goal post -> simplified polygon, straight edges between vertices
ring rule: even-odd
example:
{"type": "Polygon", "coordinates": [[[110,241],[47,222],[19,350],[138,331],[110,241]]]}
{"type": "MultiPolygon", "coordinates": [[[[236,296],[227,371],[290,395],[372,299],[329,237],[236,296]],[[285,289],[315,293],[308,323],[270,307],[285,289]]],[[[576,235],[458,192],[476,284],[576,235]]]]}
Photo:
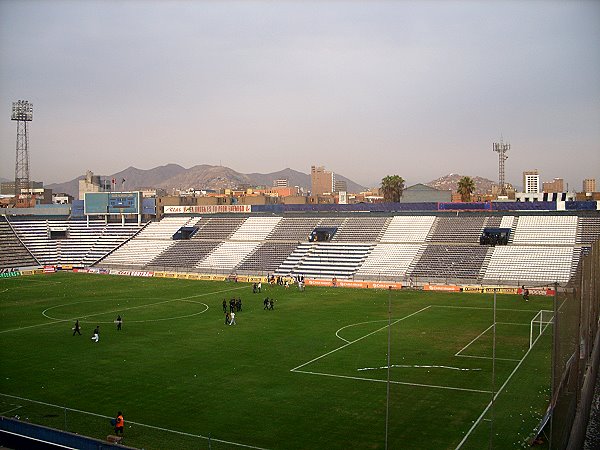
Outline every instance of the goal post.
{"type": "Polygon", "coordinates": [[[544,331],[546,327],[554,322],[554,311],[548,310],[540,310],[533,318],[530,323],[530,337],[529,348],[531,348],[544,331]]]}

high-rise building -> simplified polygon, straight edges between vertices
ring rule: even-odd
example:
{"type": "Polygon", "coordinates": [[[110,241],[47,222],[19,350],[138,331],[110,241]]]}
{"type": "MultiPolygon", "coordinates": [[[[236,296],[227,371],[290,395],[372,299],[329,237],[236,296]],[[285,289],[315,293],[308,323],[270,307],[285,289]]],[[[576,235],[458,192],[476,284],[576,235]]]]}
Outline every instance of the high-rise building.
{"type": "Polygon", "coordinates": [[[346,181],[339,179],[336,178],[334,173],[333,188],[333,192],[337,193],[341,191],[347,191],[347,185],[346,181]]]}
{"type": "Polygon", "coordinates": [[[96,193],[97,192],[103,192],[109,190],[104,184],[100,176],[94,175],[92,171],[87,170],[85,178],[79,180],[79,200],[84,200],[86,192],[96,193]]]}
{"type": "Polygon", "coordinates": [[[584,179],[583,182],[583,192],[589,193],[596,192],[596,182],[595,178],[592,178],[588,179],[584,179]]]}
{"type": "Polygon", "coordinates": [[[325,170],[324,166],[311,166],[311,194],[314,196],[322,195],[325,193],[330,193],[334,192],[334,174],[330,171],[325,170]]]}
{"type": "Polygon", "coordinates": [[[287,178],[285,179],[277,179],[273,181],[273,187],[289,187],[289,182],[287,178]]]}
{"type": "Polygon", "coordinates": [[[534,169],[535,170],[525,171],[523,173],[523,193],[540,193],[540,178],[538,170],[534,169]]]}
{"type": "Polygon", "coordinates": [[[560,193],[564,192],[564,180],[561,178],[556,178],[551,182],[543,182],[543,186],[542,191],[545,193],[560,193]]]}

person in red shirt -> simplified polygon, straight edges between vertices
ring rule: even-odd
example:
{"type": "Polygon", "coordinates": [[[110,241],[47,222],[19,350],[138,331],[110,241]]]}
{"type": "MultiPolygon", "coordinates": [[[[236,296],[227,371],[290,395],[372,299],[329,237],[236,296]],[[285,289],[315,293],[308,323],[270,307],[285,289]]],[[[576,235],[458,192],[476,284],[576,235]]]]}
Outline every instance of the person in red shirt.
{"type": "Polygon", "coordinates": [[[119,411],[117,416],[115,420],[115,435],[121,434],[122,435],[123,434],[124,424],[124,420],[123,415],[121,411],[119,411]]]}

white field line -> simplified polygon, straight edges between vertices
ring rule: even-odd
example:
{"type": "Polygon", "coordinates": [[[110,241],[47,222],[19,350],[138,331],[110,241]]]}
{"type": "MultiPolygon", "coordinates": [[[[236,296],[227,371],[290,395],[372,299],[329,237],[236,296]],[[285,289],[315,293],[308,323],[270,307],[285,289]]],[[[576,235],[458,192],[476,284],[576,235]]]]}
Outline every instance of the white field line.
{"type": "MultiPolygon", "coordinates": [[[[353,341],[351,341],[339,347],[313,359],[302,364],[290,370],[292,372],[297,371],[297,369],[301,368],[309,364],[333,353],[361,340],[378,332],[387,328],[389,326],[386,325],[353,341]]],[[[393,325],[410,317],[430,308],[430,305],[399,319],[397,319],[390,324],[393,325]]]]}
{"type": "MultiPolygon", "coordinates": [[[[463,391],[467,392],[480,393],[491,394],[491,391],[462,388],[445,386],[414,383],[395,381],[390,381],[391,384],[405,385],[410,386],[430,388],[449,390],[463,391]]],[[[294,372],[315,375],[346,379],[365,381],[383,383],[387,383],[387,380],[367,378],[361,377],[349,376],[327,373],[316,372],[299,370],[294,370],[294,372]]]]}
{"type": "MultiPolygon", "coordinates": [[[[134,306],[126,308],[120,308],[113,311],[109,311],[93,314],[86,315],[86,317],[94,317],[99,315],[108,314],[120,311],[125,311],[143,308],[173,302],[180,299],[170,299],[168,300],[163,300],[158,302],[141,305],[134,306]]],[[[42,311],[42,315],[47,318],[53,320],[57,321],[62,322],[69,319],[61,319],[53,317],[48,315],[47,312],[53,309],[74,305],[85,303],[92,303],[101,301],[105,301],[105,299],[97,299],[93,300],[89,300],[80,302],[75,302],[56,305],[48,308],[42,311]]]]}
{"type": "MultiPolygon", "coordinates": [[[[259,450],[268,450],[261,447],[253,446],[236,442],[228,441],[202,435],[178,431],[161,427],[154,426],[128,420],[128,423],[153,429],[190,437],[200,438],[231,445],[259,450]]],[[[0,393],[0,395],[18,400],[22,400],[38,404],[67,410],[68,411],[90,415],[96,417],[110,419],[111,417],[99,414],[58,405],[16,396],[8,394],[0,393]]]]}
{"type": "MultiPolygon", "coordinates": [[[[454,355],[457,357],[468,358],[484,359],[491,360],[495,358],[483,356],[465,355],[454,355]]],[[[519,362],[520,360],[521,359],[505,358],[501,358],[497,357],[494,359],[504,361],[519,362]]]]}
{"type": "Polygon", "coordinates": [[[461,371],[481,371],[481,368],[464,368],[442,365],[411,365],[393,364],[389,365],[391,366],[372,367],[360,368],[356,370],[359,371],[382,370],[386,370],[389,368],[424,368],[426,369],[435,368],[452,370],[461,371]]]}
{"type": "MultiPolygon", "coordinates": [[[[179,316],[172,316],[156,319],[134,320],[128,320],[128,323],[142,323],[164,321],[191,317],[202,314],[208,310],[209,306],[202,302],[196,302],[189,300],[174,299],[148,304],[135,306],[127,308],[122,308],[111,311],[107,311],[99,313],[86,315],[81,318],[88,320],[88,318],[106,314],[113,314],[119,312],[142,308],[178,301],[204,305],[206,308],[202,311],[190,314],[187,314],[179,316]]],[[[44,311],[43,314],[47,318],[61,322],[64,322],[65,319],[58,319],[45,314],[49,309],[51,309],[67,305],[73,305],[81,303],[86,303],[98,301],[99,300],[91,300],[93,301],[77,302],[69,304],[57,305],[44,311]]],[[[100,321],[96,323],[116,323],[116,321],[100,321]]]]}
{"type": "Polygon", "coordinates": [[[386,322],[389,320],[385,319],[381,319],[381,320],[368,321],[347,325],[337,330],[335,334],[340,339],[347,343],[351,342],[343,338],[339,335],[339,332],[347,328],[360,325],[369,323],[382,322],[386,322]]]}
{"type": "MultiPolygon", "coordinates": [[[[16,288],[27,287],[30,283],[47,284],[61,284],[64,282],[60,281],[42,280],[36,279],[33,277],[27,277],[27,282],[22,284],[21,286],[16,286],[12,288],[16,288]]],[[[12,277],[6,278],[3,280],[12,280],[16,281],[23,280],[23,279],[22,275],[21,277],[12,277]]]]}
{"type": "Polygon", "coordinates": [[[460,449],[465,442],[476,427],[481,421],[494,402],[502,392],[511,379],[522,364],[532,349],[539,338],[545,331],[548,326],[546,324],[542,333],[537,337],[532,346],[528,349],[514,369],[502,385],[494,395],[492,400],[488,404],[478,418],[473,424],[466,434],[457,446],[455,450],[460,449]]]}
{"type": "MultiPolygon", "coordinates": [[[[479,307],[463,306],[441,305],[432,305],[430,306],[439,308],[462,309],[467,309],[488,310],[493,310],[493,307],[479,307]]],[[[501,311],[524,312],[538,312],[538,310],[523,309],[507,308],[496,308],[496,311],[501,311]]]]}
{"type": "Polygon", "coordinates": [[[21,434],[9,431],[4,430],[3,432],[14,436],[23,437],[27,439],[25,440],[33,441],[45,444],[52,444],[52,448],[56,447],[61,448],[72,450],[78,450],[74,447],[70,447],[60,444],[52,442],[46,441],[21,434]]]}
{"type": "Polygon", "coordinates": [[[501,325],[505,325],[522,326],[530,326],[530,324],[528,323],[520,323],[502,322],[496,322],[496,324],[501,325]]]}
{"type": "MultiPolygon", "coordinates": [[[[464,347],[453,356],[460,357],[466,357],[482,359],[494,359],[491,357],[478,356],[470,355],[463,355],[460,353],[469,347],[469,346],[477,340],[484,334],[492,328],[493,328],[494,324],[492,324],[464,347]]],[[[528,324],[518,323],[501,322],[497,322],[496,325],[505,325],[524,326],[528,326],[528,324]]],[[[521,359],[506,358],[502,358],[496,357],[495,360],[510,361],[517,362],[521,359]]]]}
{"type": "Polygon", "coordinates": [[[1,411],[0,414],[1,415],[6,415],[6,414],[19,409],[23,408],[23,406],[21,405],[17,405],[17,406],[11,409],[5,411],[1,411]]]}
{"type": "MultiPolygon", "coordinates": [[[[27,329],[51,325],[61,323],[73,321],[79,317],[72,317],[74,318],[60,319],[50,319],[55,321],[53,322],[48,322],[22,327],[5,330],[0,331],[0,334],[5,333],[27,329]]],[[[144,305],[139,307],[149,306],[153,306],[159,304],[199,297],[218,294],[224,292],[246,288],[247,286],[240,287],[205,293],[195,295],[191,296],[167,300],[161,302],[157,302],[152,304],[144,305]]],[[[111,311],[100,313],[92,315],[88,315],[87,317],[92,317],[99,315],[111,313],[111,311]]],[[[59,305],[47,309],[42,312],[43,316],[49,318],[44,313],[48,310],[60,306],[66,306],[64,305],[59,305]]],[[[172,317],[167,319],[157,319],[154,321],[163,320],[172,320],[172,317]]],[[[121,309],[112,311],[113,312],[123,311],[121,309]]],[[[139,308],[137,307],[132,307],[130,309],[139,308]]],[[[187,315],[182,317],[188,317],[187,315]]]]}
{"type": "Polygon", "coordinates": [[[205,303],[201,302],[199,302],[191,300],[184,299],[180,299],[176,301],[191,303],[197,304],[201,304],[207,306],[205,303]]]}
{"type": "Polygon", "coordinates": [[[492,328],[493,328],[494,325],[492,324],[467,344],[454,355],[455,356],[459,356],[461,352],[467,348],[473,343],[476,341],[483,335],[492,328]]]}

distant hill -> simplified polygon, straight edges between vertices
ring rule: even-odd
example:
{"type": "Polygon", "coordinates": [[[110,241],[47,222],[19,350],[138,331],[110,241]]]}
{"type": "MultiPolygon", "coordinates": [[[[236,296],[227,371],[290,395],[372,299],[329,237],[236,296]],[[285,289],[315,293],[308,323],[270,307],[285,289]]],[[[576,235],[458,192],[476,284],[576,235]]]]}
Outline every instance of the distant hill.
{"type": "MultiPolygon", "coordinates": [[[[145,187],[159,187],[156,185],[163,180],[172,177],[187,169],[175,164],[169,164],[164,166],[160,166],[152,169],[146,170],[130,167],[120,172],[111,175],[101,176],[108,179],[116,179],[117,186],[120,190],[122,180],[126,179],[125,186],[126,189],[135,189],[145,187]]],[[[76,198],[78,197],[79,187],[79,180],[84,179],[84,175],[83,175],[68,182],[49,184],[45,186],[52,189],[54,193],[66,193],[76,198]]]]}
{"type": "MultiPolygon", "coordinates": [[[[450,190],[456,193],[458,186],[458,181],[466,175],[454,174],[449,174],[424,184],[428,186],[443,190],[450,190]]],[[[490,191],[493,185],[497,183],[493,181],[479,176],[469,176],[474,180],[476,188],[474,192],[484,194],[490,191]]]]}
{"type": "MultiPolygon", "coordinates": [[[[187,169],[175,164],[170,164],[147,170],[131,167],[111,175],[107,175],[102,177],[116,180],[118,189],[121,189],[121,181],[125,178],[124,189],[131,190],[143,188],[162,188],[169,192],[175,189],[186,189],[190,188],[207,189],[239,188],[261,186],[272,186],[275,179],[288,179],[289,186],[299,186],[309,191],[311,184],[310,175],[287,168],[280,171],[266,174],[256,173],[244,174],[223,166],[199,165],[187,169]]],[[[55,192],[64,192],[76,197],[78,196],[79,180],[85,178],[82,176],[67,182],[46,185],[55,192]]],[[[365,188],[343,176],[336,173],[337,178],[346,181],[349,192],[360,192],[365,188]]]]}

